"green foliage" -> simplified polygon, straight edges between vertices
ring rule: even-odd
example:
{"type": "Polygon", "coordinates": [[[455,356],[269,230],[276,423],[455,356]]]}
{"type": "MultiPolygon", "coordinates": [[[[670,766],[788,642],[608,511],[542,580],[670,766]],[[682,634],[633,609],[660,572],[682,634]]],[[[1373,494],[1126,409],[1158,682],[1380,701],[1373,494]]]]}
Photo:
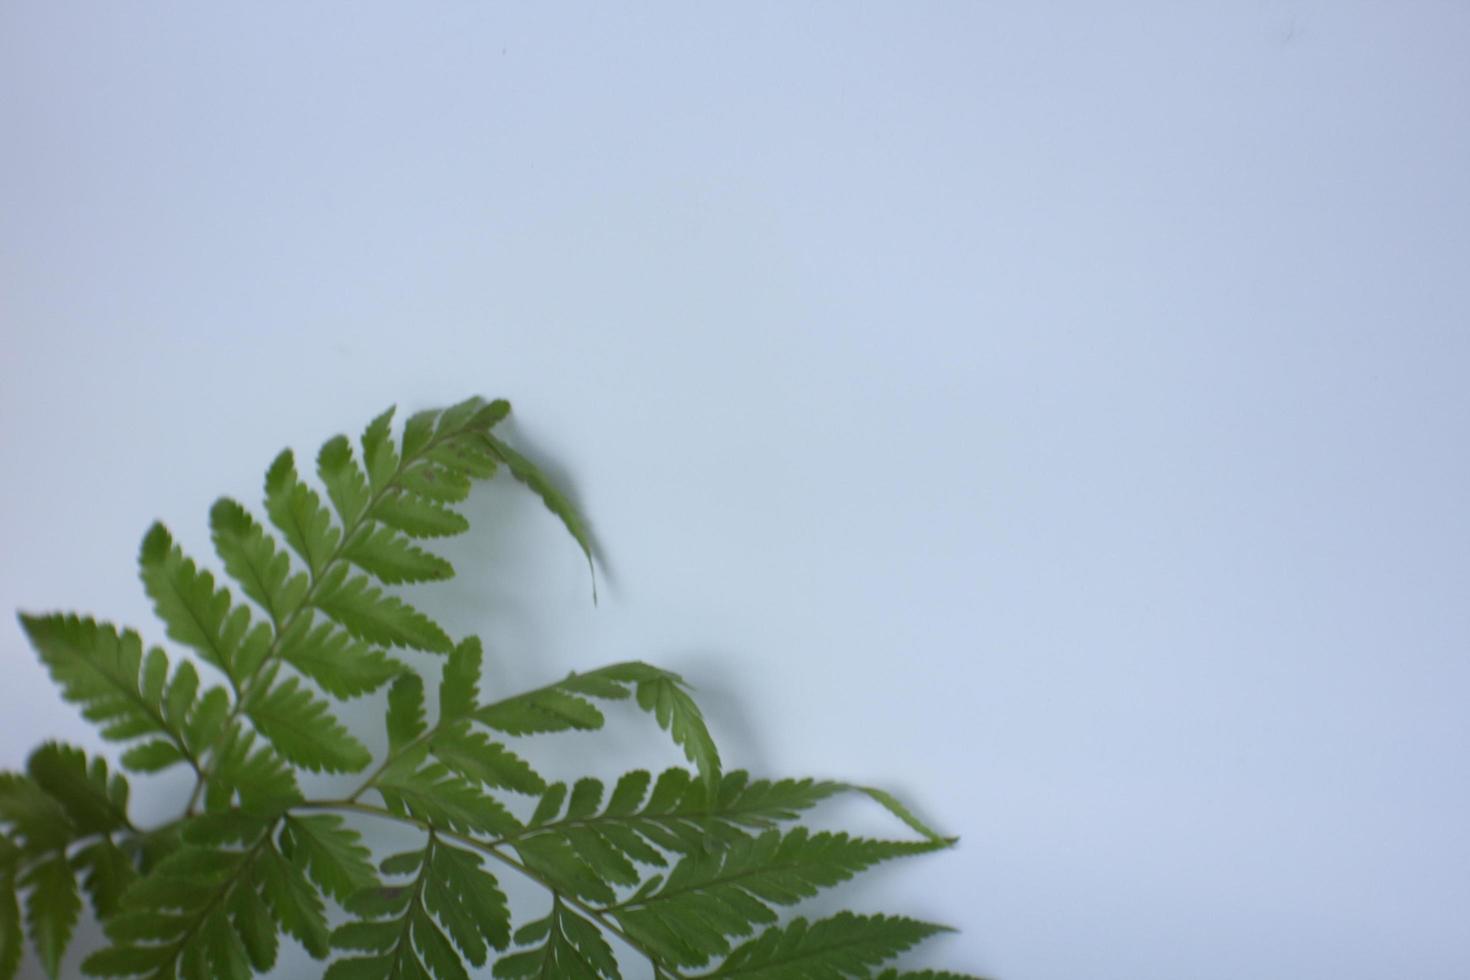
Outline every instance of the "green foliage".
{"type": "Polygon", "coordinates": [[[644,959],[655,978],[722,977],[818,980],[970,980],[954,974],[887,965],[942,927],[898,917],[842,913],[811,923],[786,911],[880,862],[952,845],[883,790],[808,779],[764,780],[726,769],[690,686],[676,673],[638,662],[613,664],[488,702],[482,695],[483,648],[475,636],[454,640],[400,589],[450,579],[456,570],[427,543],[469,530],[460,510],[475,484],[504,470],[538,496],[593,564],[591,535],[563,492],[493,431],[510,406],[478,398],[406,418],[396,436],[392,409],[371,421],[357,442],[336,435],[315,454],[315,486],[302,476],[290,449],[275,457],[265,479],[263,519],[232,499],[218,500],[208,515],[218,570],[190,557],[161,523],[148,529],[139,552],[140,578],[173,651],[147,645],[138,632],[73,614],[20,615],[20,624],[63,695],[121,749],[120,766],[144,775],[186,765],[195,783],[176,820],[144,830],[129,817],[130,782],[107,758],[52,741],[37,748],[22,772],[0,772],[0,980],[16,976],[26,940],[46,974],[60,977],[86,898],[108,942],[82,959],[87,975],[175,980],[249,978],[277,964],[283,936],[322,962],[328,980],[466,979],[482,967],[501,979],[621,980],[617,947],[644,959]],[[617,701],[642,710],[681,748],[690,768],[628,771],[609,788],[596,778],[550,781],[527,760],[519,741],[545,733],[596,732],[617,701]],[[814,806],[844,791],[866,794],[918,835],[916,840],[875,840],[812,830],[799,823],[814,806]],[[378,759],[338,714],[340,703],[386,688],[386,751],[378,759]],[[376,862],[365,829],[376,821],[407,825],[423,836],[421,846],[376,862]],[[527,878],[548,895],[516,931],[501,877],[527,878]],[[344,797],[310,798],[297,778],[299,771],[366,774],[344,797]],[[441,670],[432,690],[423,668],[441,670]]]}

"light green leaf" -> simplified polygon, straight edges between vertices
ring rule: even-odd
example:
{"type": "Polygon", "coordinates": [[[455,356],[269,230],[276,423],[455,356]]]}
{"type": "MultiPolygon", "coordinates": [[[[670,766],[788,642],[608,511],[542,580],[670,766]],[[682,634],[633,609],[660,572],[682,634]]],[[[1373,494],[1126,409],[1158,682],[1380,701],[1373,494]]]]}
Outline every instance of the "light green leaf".
{"type": "Polygon", "coordinates": [[[190,647],[236,682],[251,673],[264,657],[271,644],[273,633],[268,625],[253,626],[248,606],[235,604],[225,588],[216,589],[213,577],[209,572],[198,569],[174,542],[166,527],[156,522],[144,538],[139,559],[141,577],[159,618],[167,625],[168,636],[190,647]]]}
{"type": "Polygon", "coordinates": [[[321,575],[335,552],[341,537],[341,531],[333,524],[330,513],[322,503],[318,495],[301,481],[295,469],[294,457],[290,450],[284,450],[273,462],[266,476],[265,497],[267,513],[271,521],[282,533],[291,549],[303,559],[314,575],[321,575]]]}
{"type": "MultiPolygon", "coordinates": [[[[191,689],[188,697],[165,697],[169,666],[166,655],[155,647],[144,659],[141,639],[132,631],[120,633],[112,626],[89,619],[62,615],[36,616],[22,615],[19,621],[66,699],[81,706],[86,719],[100,723],[103,737],[114,741],[161,735],[174,744],[186,758],[193,758],[184,738],[188,717],[196,708],[191,689]]],[[[185,675],[185,665],[181,665],[174,681],[185,675]]]]}
{"type": "Polygon", "coordinates": [[[396,531],[383,524],[354,536],[344,552],[346,559],[387,584],[414,583],[450,579],[455,573],[449,562],[416,546],[396,531]]]}
{"type": "Polygon", "coordinates": [[[351,444],[345,436],[339,435],[329,440],[322,446],[317,459],[318,474],[336,510],[342,526],[351,528],[363,517],[368,508],[371,496],[366,477],[354,458],[351,444]]]}
{"type": "Polygon", "coordinates": [[[403,754],[375,780],[374,786],[390,811],[429,823],[433,826],[468,834],[478,834],[496,837],[516,833],[522,826],[499,801],[481,792],[471,783],[437,763],[423,764],[427,753],[427,746],[420,746],[403,754]]]}
{"type": "Polygon", "coordinates": [[[430,748],[433,755],[451,770],[472,781],[493,788],[500,788],[527,794],[540,794],[545,788],[545,782],[526,761],[501,744],[489,741],[482,733],[470,731],[464,724],[439,731],[430,741],[430,748]]]}
{"type": "Polygon", "coordinates": [[[382,523],[415,538],[433,538],[453,536],[466,532],[469,528],[469,521],[462,515],[420,494],[400,490],[386,494],[373,514],[382,523]]]}
{"type": "Polygon", "coordinates": [[[293,677],[279,683],[252,701],[247,710],[249,717],[263,736],[289,761],[314,771],[357,772],[371,763],[371,755],[332,713],[325,702],[318,700],[293,677]]]}
{"type": "Polygon", "coordinates": [[[326,619],[314,625],[309,614],[295,619],[282,638],[279,652],[282,658],[332,696],[345,700],[373,692],[406,669],[402,663],[354,637],[326,619]]]}
{"type": "Polygon", "coordinates": [[[453,649],[453,644],[444,630],[422,613],[396,597],[388,596],[372,585],[366,577],[349,575],[341,565],[322,584],[319,595],[314,598],[315,604],[359,639],[385,646],[395,646],[446,654],[453,649]]]}
{"type": "Polygon", "coordinates": [[[227,498],[222,498],[213,505],[210,514],[212,540],[228,574],[239,583],[245,594],[264,608],[276,624],[283,623],[303,603],[308,587],[305,574],[294,573],[288,555],[277,548],[275,540],[241,504],[227,498]]]}
{"type": "Polygon", "coordinates": [[[464,717],[473,711],[478,701],[478,688],[480,677],[482,653],[479,639],[471,636],[462,641],[450,654],[442,673],[439,698],[439,706],[441,723],[464,717]]]}
{"type": "Polygon", "coordinates": [[[695,967],[730,951],[730,938],[748,935],[755,926],[772,924],[778,919],[773,907],[790,905],[846,880],[879,861],[931,851],[942,845],[931,842],[892,842],[853,838],[841,833],[812,833],[800,826],[788,832],[769,831],[755,838],[742,838],[717,851],[695,851],[686,855],[656,888],[644,889],[613,912],[620,926],[639,943],[673,964],[695,967]]]}

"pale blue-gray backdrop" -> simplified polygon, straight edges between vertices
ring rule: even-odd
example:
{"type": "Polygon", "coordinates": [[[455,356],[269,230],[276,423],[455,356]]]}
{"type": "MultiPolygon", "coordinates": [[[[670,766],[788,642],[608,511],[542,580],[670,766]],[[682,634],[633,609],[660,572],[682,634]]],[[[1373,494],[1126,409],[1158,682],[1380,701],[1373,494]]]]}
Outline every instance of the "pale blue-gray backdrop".
{"type": "MultiPolygon", "coordinates": [[[[206,508],[220,492],[254,501],[265,464],[283,444],[305,450],[394,402],[412,410],[477,392],[514,399],[517,436],[573,487],[607,556],[595,610],[580,557],[531,501],[503,486],[475,498],[484,534],[453,546],[462,584],[424,596],[454,627],[486,634],[499,685],[528,684],[615,658],[646,657],[682,671],[701,689],[730,764],[869,781],[900,792],[962,845],[842,891],[845,903],[938,917],[963,928],[927,958],[1007,980],[1470,977],[1470,645],[1470,470],[1470,7],[1449,2],[600,4],[51,3],[0,4],[0,609],[72,608],[148,625],[132,562],[142,530],[156,516],[207,555],[206,508]]],[[[0,627],[0,766],[16,767],[42,736],[97,745],[11,626],[0,627]]],[[[630,722],[615,745],[663,765],[677,757],[630,722]]],[[[137,791],[145,815],[162,813],[175,782],[137,791]]],[[[831,815],[897,832],[852,802],[831,815]]],[[[298,955],[279,975],[311,975],[298,955]]]]}

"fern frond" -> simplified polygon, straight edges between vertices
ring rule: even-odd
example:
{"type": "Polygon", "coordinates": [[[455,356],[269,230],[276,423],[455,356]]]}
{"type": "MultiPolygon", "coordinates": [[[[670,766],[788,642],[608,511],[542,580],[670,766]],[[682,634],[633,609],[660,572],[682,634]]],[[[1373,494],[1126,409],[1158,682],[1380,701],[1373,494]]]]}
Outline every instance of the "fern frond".
{"type": "Polygon", "coordinates": [[[381,980],[412,977],[467,978],[460,957],[479,967],[485,964],[489,949],[504,949],[509,943],[509,907],[495,877],[483,869],[479,855],[448,845],[431,832],[423,849],[395,855],[381,863],[384,874],[414,875],[412,885],[369,889],[348,902],[349,909],[362,917],[337,928],[332,935],[332,944],[339,949],[360,950],[374,954],[335,961],[327,970],[327,980],[370,978],[381,980]]]}
{"type": "MultiPolygon", "coordinates": [[[[198,677],[191,665],[182,662],[170,676],[167,656],[159,648],[150,649],[145,658],[141,638],[132,631],[119,633],[114,627],[84,618],[59,614],[46,616],[21,615],[20,622],[66,699],[81,706],[85,718],[101,724],[103,738],[119,741],[155,736],[137,756],[124,755],[124,764],[152,770],[181,760],[197,766],[200,729],[206,727],[214,706],[197,697],[198,677]]],[[[211,689],[215,705],[228,701],[224,691],[211,689]]]]}
{"type": "Polygon", "coordinates": [[[132,829],[127,810],[130,789],[127,780],[119,773],[110,773],[106,760],[99,756],[89,760],[83,750],[56,742],[47,742],[34,751],[27,761],[27,772],[37,786],[58,803],[77,834],[101,834],[132,829]]]}
{"type": "Polygon", "coordinates": [[[345,901],[356,894],[379,885],[371,860],[371,853],[362,843],[360,834],[345,825],[341,817],[334,815],[309,815],[291,814],[284,819],[281,835],[281,846],[284,853],[303,863],[313,881],[326,893],[339,901],[345,901]]]}
{"type": "Polygon", "coordinates": [[[213,767],[204,797],[207,809],[211,811],[227,810],[236,805],[254,813],[275,814],[303,799],[294,773],[281,756],[267,745],[257,745],[255,733],[238,724],[232,724],[223,740],[216,746],[213,757],[213,767]]]}
{"type": "MultiPolygon", "coordinates": [[[[82,750],[57,743],[45,743],[29,757],[26,776],[10,773],[0,774],[0,823],[7,833],[0,851],[0,888],[7,892],[5,915],[19,890],[29,891],[25,900],[27,929],[49,976],[55,976],[79,915],[81,901],[76,871],[86,874],[83,883],[98,915],[108,915],[136,871],[131,859],[114,844],[110,835],[134,830],[127,816],[128,783],[99,757],[90,761],[82,750]]],[[[0,924],[0,943],[6,942],[9,926],[0,924]]]]}
{"type": "Polygon", "coordinates": [[[264,693],[252,699],[246,712],[260,733],[290,762],[313,771],[346,772],[362,771],[371,761],[371,754],[332,714],[326,703],[317,699],[293,677],[265,689],[264,693]]]}
{"type": "MultiPolygon", "coordinates": [[[[323,900],[309,872],[314,857],[298,850],[294,860],[282,849],[298,846],[301,836],[274,838],[280,820],[258,818],[235,811],[200,817],[186,823],[182,831],[184,843],[128,888],[105,928],[112,945],[88,958],[83,967],[90,974],[102,976],[246,978],[275,964],[278,930],[294,936],[313,957],[324,958],[330,947],[323,900]]],[[[295,824],[299,836],[303,822],[295,824]]]]}
{"type": "Polygon", "coordinates": [[[379,649],[356,639],[330,621],[315,623],[310,615],[302,615],[293,620],[281,639],[279,653],[281,658],[327,693],[345,701],[375,691],[406,669],[401,662],[386,655],[379,649]]]}
{"type": "Polygon", "coordinates": [[[663,880],[652,879],[628,900],[608,910],[627,933],[671,963],[695,967],[730,951],[730,938],[748,936],[755,926],[773,924],[778,917],[773,907],[792,905],[881,861],[931,851],[942,845],[931,842],[893,842],[853,838],[841,833],[816,833],[797,827],[783,835],[776,830],[734,842],[716,852],[695,851],[685,856],[663,880]]]}
{"type": "Polygon", "coordinates": [[[674,768],[663,771],[655,782],[648,772],[635,770],[620,777],[605,809],[599,815],[575,817],[561,809],[565,787],[553,786],[543,798],[530,826],[557,833],[574,833],[583,827],[606,837],[632,859],[651,864],[663,864],[649,853],[652,847],[680,853],[713,850],[748,837],[750,832],[765,830],[798,818],[802,812],[844,789],[840,783],[809,780],[751,780],[742,769],[725,774],[713,799],[702,781],[696,780],[685,770],[674,768]]]}
{"type": "Polygon", "coordinates": [[[744,980],[841,980],[866,977],[871,969],[902,953],[928,937],[947,930],[943,927],[901,917],[875,915],[863,916],[845,912],[811,923],[800,917],[783,927],[774,927],[736,948],[708,978],[740,977],[744,980]]]}
{"type": "Polygon", "coordinates": [[[422,678],[418,674],[405,673],[396,680],[389,691],[387,712],[385,721],[390,753],[397,753],[419,739],[427,729],[422,678]]]}
{"type": "Polygon", "coordinates": [[[235,603],[226,588],[216,588],[212,574],[199,569],[183,552],[162,524],[155,523],[144,538],[139,557],[140,575],[159,619],[165,623],[169,637],[195,650],[206,661],[222,671],[237,689],[241,680],[254,672],[270,649],[275,634],[267,623],[254,624],[247,605],[235,603]]]}
{"type": "Polygon", "coordinates": [[[365,576],[350,574],[345,566],[337,565],[323,578],[314,600],[316,606],[343,626],[352,636],[370,643],[436,653],[448,653],[454,645],[444,630],[425,615],[401,599],[386,595],[365,576]]]}
{"type": "Polygon", "coordinates": [[[535,948],[505,956],[496,962],[492,974],[502,980],[622,980],[618,965],[610,946],[596,925],[566,907],[559,898],[554,898],[552,909],[547,916],[522,926],[515,934],[516,945],[537,944],[535,948]]]}
{"type": "Polygon", "coordinates": [[[497,788],[530,795],[543,793],[547,783],[524,759],[499,743],[490,741],[483,733],[471,730],[468,724],[462,723],[440,728],[428,744],[430,751],[438,761],[460,776],[489,788],[497,788]]]}
{"type": "Polygon", "coordinates": [[[468,834],[498,837],[515,834],[521,827],[520,822],[497,800],[480,792],[476,786],[436,762],[427,762],[428,747],[420,745],[401,754],[375,778],[372,785],[391,812],[416,819],[432,826],[468,834]]]}
{"type": "Polygon", "coordinates": [[[210,524],[215,549],[227,572],[241,587],[245,594],[262,608],[279,628],[304,602],[308,589],[307,575],[293,570],[289,556],[277,547],[275,540],[241,504],[227,498],[221,498],[211,507],[210,524]]]}
{"type": "MultiPolygon", "coordinates": [[[[290,906],[285,912],[271,908],[259,876],[264,854],[271,854],[278,864],[264,874],[291,874],[270,843],[273,823],[241,821],[205,846],[185,843],[124,892],[117,911],[104,925],[111,945],[87,957],[82,969],[93,976],[241,980],[275,964],[277,924],[272,916],[289,917],[298,910],[290,906]]],[[[292,899],[288,891],[270,898],[292,899]]]]}
{"type": "Polygon", "coordinates": [[[137,557],[145,590],[180,658],[146,645],[137,633],[75,615],[20,616],[21,625],[65,697],[122,747],[121,766],[150,773],[186,762],[197,778],[179,819],[142,831],[129,819],[129,781],[108,761],[60,742],[41,745],[21,773],[0,773],[0,980],[13,980],[26,933],[48,975],[57,976],[87,895],[110,944],[82,964],[91,975],[159,980],[243,980],[275,965],[284,932],[319,960],[349,950],[325,968],[329,980],[464,980],[491,961],[501,980],[620,980],[612,936],[647,959],[657,980],[744,978],[776,980],[975,980],[958,974],[887,967],[887,961],[942,928],[906,918],[850,915],[777,925],[785,909],[878,863],[951,844],[883,789],[812,780],[754,780],[741,770],[728,772],[690,688],[678,674],[639,662],[615,664],[482,705],[482,649],[475,636],[457,642],[395,587],[449,579],[455,568],[423,542],[465,531],[470,523],[458,509],[476,483],[504,469],[541,499],[593,564],[592,537],[564,494],[492,430],[509,412],[506,402],[474,399],[407,417],[395,439],[392,408],[372,419],[356,442],[340,434],[321,445],[308,484],[289,449],[275,457],[266,475],[262,516],[225,497],[213,505],[208,524],[222,574],[194,561],[161,523],[148,529],[137,557]],[[511,739],[542,733],[597,730],[613,702],[627,702],[651,716],[685,754],[689,768],[626,772],[610,785],[592,777],[548,785],[511,739]],[[372,754],[336,713],[338,704],[387,686],[387,755],[347,796],[307,800],[297,771],[352,772],[368,768],[372,754]],[[872,840],[790,826],[822,800],[845,790],[864,793],[921,836],[916,842],[872,840]],[[426,832],[424,845],[379,863],[341,813],[370,816],[426,832]],[[551,910],[511,935],[509,902],[487,863],[510,869],[550,894],[551,910]],[[425,675],[395,649],[444,655],[435,720],[427,712],[425,675]],[[329,930],[328,898],[355,918],[329,930]],[[531,799],[529,818],[505,802],[511,792],[531,799]],[[224,675],[219,684],[205,684],[197,660],[224,675]]]}
{"type": "Polygon", "coordinates": [[[32,866],[20,881],[21,887],[29,889],[26,904],[27,932],[48,976],[57,978],[61,961],[80,914],[82,904],[74,874],[63,851],[32,866]]]}
{"type": "Polygon", "coordinates": [[[463,640],[450,654],[443,669],[439,693],[439,708],[441,725],[466,716],[473,711],[478,701],[482,656],[482,648],[478,638],[471,636],[463,640]]]}
{"type": "Polygon", "coordinates": [[[639,662],[626,662],[571,676],[561,681],[479,708],[473,716],[484,725],[513,736],[573,730],[596,730],[604,724],[604,715],[589,699],[624,700],[634,696],[639,707],[653,714],[660,727],[668,731],[711,787],[717,785],[720,775],[720,756],[701,714],[680,675],[639,662]]]}
{"type": "Polygon", "coordinates": [[[342,537],[342,531],[334,525],[331,515],[317,494],[301,480],[296,471],[293,451],[286,449],[279,454],[268,469],[265,485],[265,505],[270,520],[282,534],[290,548],[300,557],[313,577],[320,577],[335,554],[342,537]]]}

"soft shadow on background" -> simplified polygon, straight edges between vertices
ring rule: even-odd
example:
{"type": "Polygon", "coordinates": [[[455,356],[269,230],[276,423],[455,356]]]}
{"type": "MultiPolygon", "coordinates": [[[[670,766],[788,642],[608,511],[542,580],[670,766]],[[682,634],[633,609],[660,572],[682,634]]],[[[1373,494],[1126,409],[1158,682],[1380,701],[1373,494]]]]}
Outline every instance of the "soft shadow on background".
{"type": "MultiPolygon", "coordinates": [[[[597,608],[581,556],[534,500],[505,484],[476,497],[477,535],[451,545],[462,579],[424,600],[455,628],[485,633],[489,662],[509,687],[636,656],[682,671],[701,689],[730,764],[876,783],[902,793],[962,846],[892,870],[842,897],[959,925],[932,957],[1005,980],[1461,977],[1469,975],[1470,745],[1470,471],[1470,276],[1470,8],[1444,3],[678,5],[290,4],[47,4],[0,6],[0,543],[0,609],[76,609],[148,627],[133,561],[148,522],[162,517],[192,554],[208,555],[207,506],[221,493],[256,502],[264,467],[284,444],[305,453],[396,401],[405,412],[477,393],[511,397],[523,443],[566,477],[606,553],[597,608]]],[[[0,767],[14,767],[45,736],[98,745],[10,626],[0,631],[0,767]]],[[[631,725],[612,747],[662,752],[631,725]]]]}

